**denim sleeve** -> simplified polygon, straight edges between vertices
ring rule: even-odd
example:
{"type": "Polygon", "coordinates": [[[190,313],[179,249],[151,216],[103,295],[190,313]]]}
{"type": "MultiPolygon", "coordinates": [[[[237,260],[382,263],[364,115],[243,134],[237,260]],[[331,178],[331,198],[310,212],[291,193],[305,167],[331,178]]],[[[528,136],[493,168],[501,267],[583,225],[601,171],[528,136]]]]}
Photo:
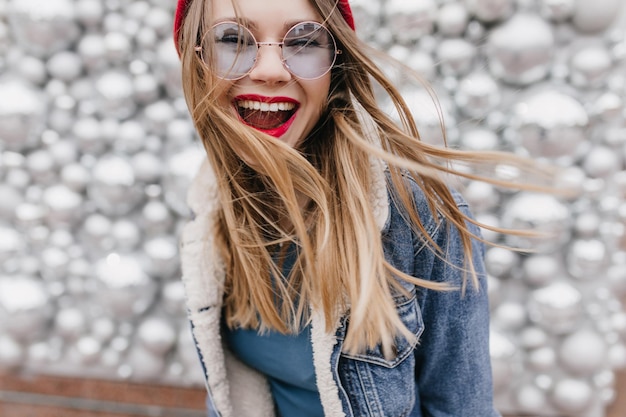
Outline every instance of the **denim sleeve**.
{"type": "MultiPolygon", "coordinates": [[[[482,242],[473,240],[473,260],[480,283],[479,290],[472,286],[470,275],[465,295],[459,290],[441,292],[429,290],[422,291],[420,301],[425,328],[416,351],[416,380],[423,417],[493,417],[501,415],[493,408],[493,393],[489,346],[489,308],[487,294],[487,283],[483,257],[484,251],[482,242]]],[[[448,256],[443,260],[430,250],[419,251],[415,261],[416,276],[440,282],[444,281],[459,288],[465,275],[463,268],[463,249],[457,228],[451,227],[444,221],[439,226],[433,238],[448,256]]],[[[467,206],[462,201],[458,206],[469,215],[467,206]]],[[[471,224],[471,231],[479,233],[478,228],[471,224]]]]}

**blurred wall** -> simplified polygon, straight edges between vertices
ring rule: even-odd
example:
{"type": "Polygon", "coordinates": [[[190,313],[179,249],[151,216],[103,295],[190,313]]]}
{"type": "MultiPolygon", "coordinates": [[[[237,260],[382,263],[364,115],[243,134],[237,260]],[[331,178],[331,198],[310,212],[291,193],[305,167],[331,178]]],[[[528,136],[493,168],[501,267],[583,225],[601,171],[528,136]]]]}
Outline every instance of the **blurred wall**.
{"type": "MultiPolygon", "coordinates": [[[[178,60],[171,38],[174,0],[0,0],[0,370],[180,385],[203,385],[186,319],[178,259],[177,235],[188,214],[184,193],[203,155],[182,98],[178,60]]],[[[506,150],[563,167],[555,183],[575,191],[570,198],[507,191],[479,182],[464,182],[461,188],[479,220],[486,224],[534,229],[553,233],[546,239],[510,238],[485,230],[487,240],[536,251],[525,255],[496,246],[487,250],[493,327],[491,344],[497,405],[504,411],[544,415],[601,416],[614,398],[614,372],[626,366],[626,314],[620,301],[626,292],[626,108],[626,4],[617,0],[352,0],[359,36],[414,68],[431,83],[440,100],[449,146],[481,151],[506,150]]],[[[443,141],[437,110],[426,90],[389,71],[412,107],[424,141],[439,144],[443,141]]],[[[491,174],[507,180],[523,180],[515,169],[502,165],[491,174]]]]}

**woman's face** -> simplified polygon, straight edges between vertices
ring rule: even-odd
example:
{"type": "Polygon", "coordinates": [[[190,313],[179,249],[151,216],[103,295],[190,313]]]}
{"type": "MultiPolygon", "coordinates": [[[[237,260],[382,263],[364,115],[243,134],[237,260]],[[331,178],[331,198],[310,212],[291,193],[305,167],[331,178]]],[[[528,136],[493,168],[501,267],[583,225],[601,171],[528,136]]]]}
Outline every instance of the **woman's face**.
{"type": "MultiPolygon", "coordinates": [[[[236,81],[222,80],[226,85],[219,99],[222,104],[229,107],[235,116],[244,124],[275,137],[292,147],[297,146],[310,132],[319,119],[329,93],[331,75],[330,71],[318,78],[312,80],[302,79],[294,75],[283,66],[281,47],[274,45],[263,45],[259,48],[256,62],[248,74],[236,81]]],[[[307,0],[217,0],[212,0],[214,24],[226,21],[236,21],[236,16],[232,2],[237,4],[240,19],[258,42],[282,42],[287,31],[297,23],[310,21],[321,22],[321,18],[307,0]]]]}

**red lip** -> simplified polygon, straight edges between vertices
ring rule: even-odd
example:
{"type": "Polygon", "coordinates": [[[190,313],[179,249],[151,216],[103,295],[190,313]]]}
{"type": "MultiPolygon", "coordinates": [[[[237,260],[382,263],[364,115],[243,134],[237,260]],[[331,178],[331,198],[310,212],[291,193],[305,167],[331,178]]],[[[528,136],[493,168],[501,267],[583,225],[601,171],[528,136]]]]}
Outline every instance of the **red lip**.
{"type": "MultiPolygon", "coordinates": [[[[252,94],[238,95],[232,100],[234,107],[238,101],[247,101],[245,100],[256,101],[266,103],[293,103],[297,106],[291,118],[278,127],[271,129],[263,129],[248,125],[249,126],[257,130],[274,137],[279,138],[287,132],[294,121],[295,120],[300,103],[295,99],[288,97],[275,96],[271,97],[252,94]]],[[[245,120],[236,112],[242,123],[247,124],[245,120]]]]}

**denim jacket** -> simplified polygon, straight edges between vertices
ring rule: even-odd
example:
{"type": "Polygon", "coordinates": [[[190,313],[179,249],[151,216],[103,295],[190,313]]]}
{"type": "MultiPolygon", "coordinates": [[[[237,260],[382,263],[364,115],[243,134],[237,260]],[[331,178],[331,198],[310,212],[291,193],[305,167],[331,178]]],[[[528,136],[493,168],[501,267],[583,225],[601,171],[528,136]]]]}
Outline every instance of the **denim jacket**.
{"type": "MultiPolygon", "coordinates": [[[[492,401],[492,380],[489,351],[489,313],[482,243],[474,241],[474,264],[479,275],[480,287],[477,291],[469,283],[464,295],[461,290],[445,291],[426,290],[403,282],[410,296],[398,295],[395,300],[399,314],[405,325],[419,338],[416,346],[398,337],[395,358],[386,359],[379,348],[357,355],[349,355],[341,350],[349,321],[347,313],[334,327],[335,332],[326,332],[323,312],[312,311],[311,339],[316,377],[325,416],[340,417],[382,416],[389,417],[498,417],[492,401]]],[[[209,415],[224,417],[275,416],[274,406],[267,381],[261,374],[243,364],[228,351],[220,337],[220,316],[222,309],[224,266],[212,244],[212,240],[217,200],[212,169],[205,163],[190,188],[188,201],[195,217],[183,230],[181,242],[181,258],[190,321],[205,374],[208,399],[209,415]]],[[[427,247],[426,240],[413,232],[406,219],[389,196],[382,172],[372,184],[372,197],[375,214],[381,228],[385,257],[398,269],[413,276],[460,287],[464,276],[462,247],[457,230],[441,218],[433,218],[422,192],[416,183],[412,182],[418,212],[427,233],[446,253],[445,260],[427,247]]],[[[468,215],[468,206],[458,194],[454,193],[458,206],[468,215]]],[[[478,233],[477,228],[471,224],[472,231],[478,233]]]]}

